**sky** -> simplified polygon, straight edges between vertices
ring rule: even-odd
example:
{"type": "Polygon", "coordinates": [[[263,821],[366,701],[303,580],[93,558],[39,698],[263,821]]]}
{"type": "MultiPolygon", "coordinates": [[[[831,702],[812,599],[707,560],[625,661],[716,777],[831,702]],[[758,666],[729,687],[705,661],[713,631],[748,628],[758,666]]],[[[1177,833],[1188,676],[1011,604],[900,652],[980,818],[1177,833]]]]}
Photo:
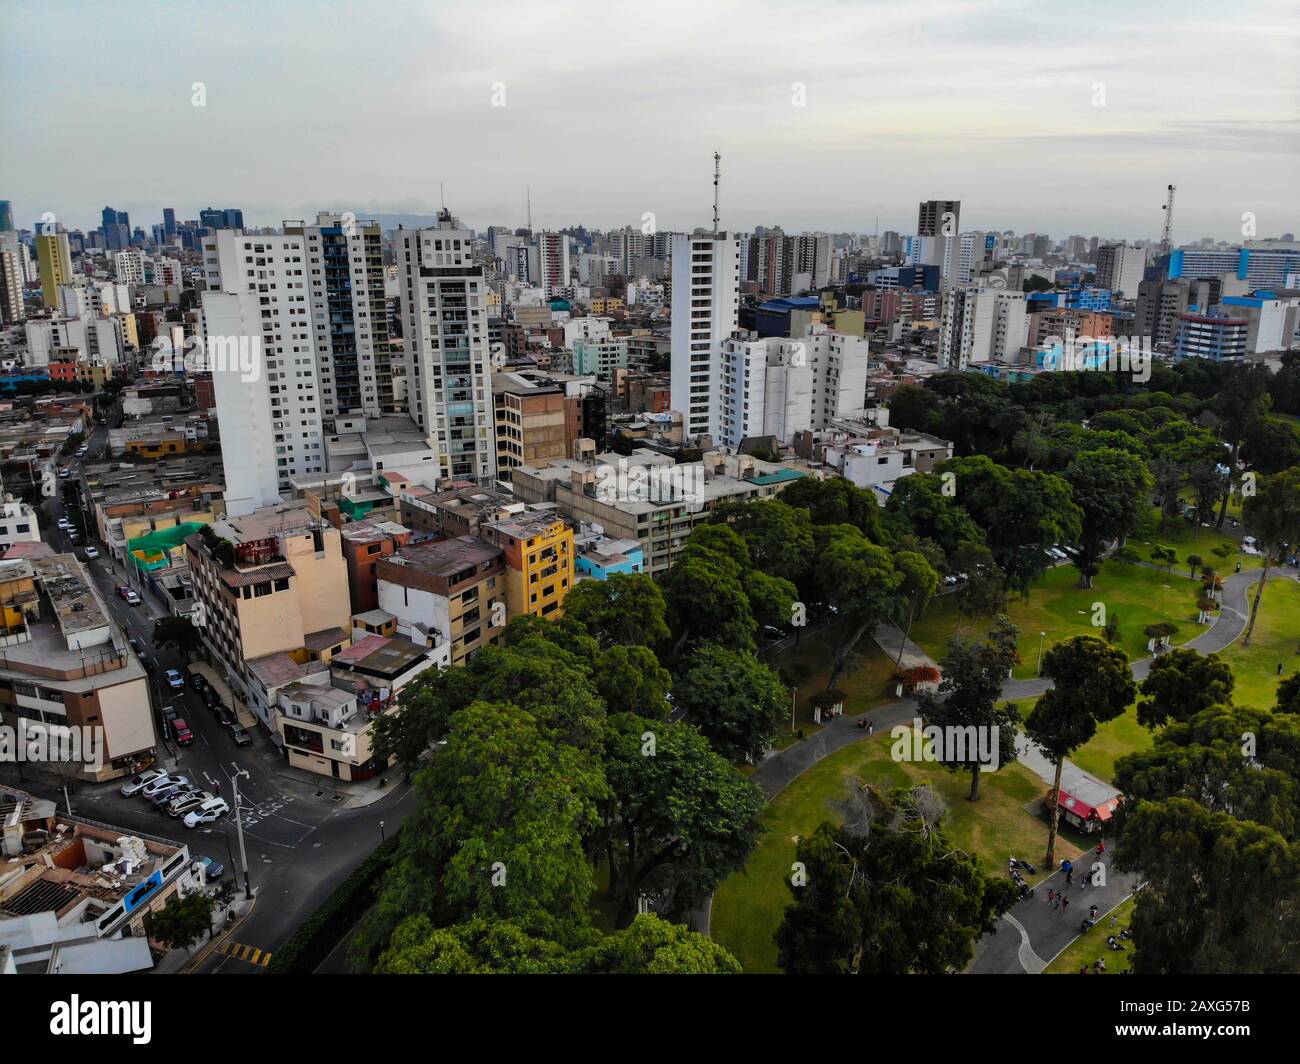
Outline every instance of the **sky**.
{"type": "Polygon", "coordinates": [[[657,0],[653,3],[369,0],[365,2],[6,0],[0,6],[0,199],[12,200],[16,224],[28,229],[48,211],[69,228],[94,228],[109,204],[148,230],[168,205],[186,220],[205,206],[242,207],[248,225],[274,225],[323,210],[430,214],[445,202],[469,226],[524,225],[530,191],[534,227],[638,225],[651,213],[659,229],[688,229],[711,223],[713,152],[722,154],[721,226],[913,232],[919,199],[960,199],[962,228],[1158,239],[1167,184],[1176,184],[1175,240],[1240,239],[1246,214],[1260,238],[1300,230],[1300,6],[1289,0],[1071,0],[800,0],[657,0]]]}

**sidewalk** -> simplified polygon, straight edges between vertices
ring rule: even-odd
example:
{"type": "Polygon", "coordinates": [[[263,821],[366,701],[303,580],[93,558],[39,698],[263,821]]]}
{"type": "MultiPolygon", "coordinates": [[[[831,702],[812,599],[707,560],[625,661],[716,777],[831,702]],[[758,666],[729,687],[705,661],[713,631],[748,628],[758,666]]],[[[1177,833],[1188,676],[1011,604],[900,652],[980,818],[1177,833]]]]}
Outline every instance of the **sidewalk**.
{"type": "Polygon", "coordinates": [[[1108,839],[1104,855],[1099,859],[1092,850],[1075,858],[1073,884],[1065,887],[1065,873],[1060,869],[1034,884],[1035,896],[1021,900],[1004,915],[996,933],[984,936],[977,945],[975,956],[965,972],[972,974],[1039,974],[1080,935],[1082,922],[1093,904],[1098,907],[1097,923],[1104,929],[1114,908],[1132,894],[1139,884],[1139,878],[1132,873],[1120,873],[1114,867],[1115,848],[1108,839]],[[1084,887],[1080,873],[1098,867],[1105,878],[1105,885],[1084,887]],[[1069,904],[1065,910],[1052,907],[1047,901],[1048,890],[1064,891],[1069,904]]]}

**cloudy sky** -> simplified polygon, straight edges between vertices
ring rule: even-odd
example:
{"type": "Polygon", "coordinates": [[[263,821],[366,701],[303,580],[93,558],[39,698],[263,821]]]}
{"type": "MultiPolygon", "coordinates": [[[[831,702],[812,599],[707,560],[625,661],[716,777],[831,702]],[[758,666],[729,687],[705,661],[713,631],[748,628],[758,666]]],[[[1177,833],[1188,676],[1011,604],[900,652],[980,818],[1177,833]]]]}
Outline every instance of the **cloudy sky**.
{"type": "Polygon", "coordinates": [[[1255,214],[1259,236],[1300,231],[1300,6],[1289,0],[1070,0],[801,0],[655,0],[651,3],[367,0],[363,2],[5,0],[0,6],[0,198],[10,199],[22,228],[49,210],[72,229],[94,227],[105,204],[130,212],[133,225],[159,222],[164,205],[191,219],[201,206],[240,206],[250,224],[271,224],[329,209],[392,213],[436,210],[443,183],[448,204],[469,225],[523,224],[528,187],[536,226],[639,224],[649,210],[660,228],[690,228],[710,221],[712,152],[723,155],[722,215],[725,228],[779,223],[789,229],[914,230],[919,198],[960,198],[963,227],[1157,238],[1165,185],[1177,184],[1176,237],[1238,239],[1244,211],[1255,214]],[[198,81],[207,106],[192,105],[198,81]]]}

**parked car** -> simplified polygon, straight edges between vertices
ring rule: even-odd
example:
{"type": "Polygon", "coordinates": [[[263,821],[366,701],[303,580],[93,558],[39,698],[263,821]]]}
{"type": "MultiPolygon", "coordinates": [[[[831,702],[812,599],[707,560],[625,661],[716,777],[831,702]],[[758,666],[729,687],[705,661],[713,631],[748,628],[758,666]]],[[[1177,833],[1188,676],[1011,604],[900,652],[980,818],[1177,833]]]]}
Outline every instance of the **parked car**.
{"type": "Polygon", "coordinates": [[[220,705],[220,697],[211,685],[205,685],[201,690],[204,699],[209,708],[213,708],[220,705]]]}
{"type": "Polygon", "coordinates": [[[152,674],[156,672],[156,664],[152,659],[141,657],[141,663],[147,674],[152,674]]]}
{"type": "Polygon", "coordinates": [[[146,797],[150,797],[167,788],[189,784],[189,777],[182,775],[160,774],[138,791],[146,797]]]}
{"type": "Polygon", "coordinates": [[[192,791],[188,793],[175,795],[168,800],[164,808],[168,815],[174,818],[178,818],[200,806],[205,802],[215,797],[211,791],[192,791]]]}
{"type": "Polygon", "coordinates": [[[174,689],[184,689],[184,680],[182,675],[177,669],[168,669],[165,673],[165,677],[169,686],[174,689]]]}
{"type": "Polygon", "coordinates": [[[72,471],[67,467],[59,467],[58,472],[59,479],[65,479],[69,477],[72,471]]]}
{"type": "Polygon", "coordinates": [[[165,775],[163,771],[155,769],[150,769],[135,775],[125,784],[121,788],[120,792],[123,796],[130,797],[140,793],[147,784],[165,775]]]}
{"type": "Polygon", "coordinates": [[[59,529],[66,531],[72,528],[72,522],[65,516],[63,516],[58,519],[57,525],[59,529]]]}
{"type": "Polygon", "coordinates": [[[179,718],[180,708],[178,705],[168,705],[163,708],[164,718],[171,724],[179,718]]]}
{"type": "Polygon", "coordinates": [[[175,739],[178,745],[183,746],[190,745],[194,740],[194,735],[184,720],[178,717],[172,723],[175,739]]]}
{"type": "Polygon", "coordinates": [[[126,585],[118,585],[115,589],[118,596],[131,605],[138,605],[141,601],[139,596],[135,590],[126,585]]]}
{"type": "Polygon", "coordinates": [[[140,639],[131,636],[128,640],[129,646],[135,651],[137,655],[142,655],[144,652],[144,646],[140,639]]]}
{"type": "Polygon", "coordinates": [[[765,624],[762,628],[762,634],[765,639],[778,640],[785,638],[786,633],[774,626],[765,624]]]}
{"type": "Polygon", "coordinates": [[[98,549],[92,546],[85,547],[84,556],[84,560],[91,561],[97,559],[99,555],[98,549]]]}
{"type": "Polygon", "coordinates": [[[190,784],[184,784],[166,788],[147,799],[159,812],[165,812],[170,802],[196,792],[197,788],[190,784]]]}
{"type": "Polygon", "coordinates": [[[205,689],[207,682],[202,674],[196,672],[190,674],[190,681],[193,689],[201,692],[205,689]]]}
{"type": "Polygon", "coordinates": [[[236,746],[243,746],[251,744],[252,740],[249,732],[241,726],[235,725],[230,730],[231,736],[236,746]]]}
{"type": "Polygon", "coordinates": [[[206,801],[197,808],[184,815],[184,822],[187,827],[194,828],[201,824],[211,823],[229,812],[229,804],[222,798],[218,797],[206,801]]]}
{"type": "Polygon", "coordinates": [[[237,726],[238,722],[235,713],[228,707],[222,705],[218,713],[221,726],[229,728],[237,726]]]}
{"type": "Polygon", "coordinates": [[[207,856],[199,858],[199,862],[203,865],[205,878],[208,881],[213,881],[221,878],[224,874],[224,866],[207,856]]]}

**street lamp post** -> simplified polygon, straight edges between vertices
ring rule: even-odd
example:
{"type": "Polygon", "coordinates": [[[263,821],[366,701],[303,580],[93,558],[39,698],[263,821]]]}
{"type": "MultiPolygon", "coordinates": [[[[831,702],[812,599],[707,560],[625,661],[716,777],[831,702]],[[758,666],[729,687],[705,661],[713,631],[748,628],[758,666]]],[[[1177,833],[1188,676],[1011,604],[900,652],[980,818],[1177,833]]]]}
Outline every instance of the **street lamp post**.
{"type": "Polygon", "coordinates": [[[1043,649],[1043,645],[1045,637],[1045,632],[1040,631],[1040,643],[1038,653],[1038,661],[1036,675],[1041,677],[1041,673],[1043,649]]]}
{"type": "Polygon", "coordinates": [[[245,899],[250,901],[252,897],[245,843],[242,828],[242,816],[238,780],[241,776],[248,777],[250,773],[245,769],[241,769],[232,776],[232,782],[236,824],[245,883],[245,899]]]}
{"type": "Polygon", "coordinates": [[[379,822],[379,826],[381,834],[381,843],[386,841],[385,828],[385,821],[381,819],[379,822]]]}

